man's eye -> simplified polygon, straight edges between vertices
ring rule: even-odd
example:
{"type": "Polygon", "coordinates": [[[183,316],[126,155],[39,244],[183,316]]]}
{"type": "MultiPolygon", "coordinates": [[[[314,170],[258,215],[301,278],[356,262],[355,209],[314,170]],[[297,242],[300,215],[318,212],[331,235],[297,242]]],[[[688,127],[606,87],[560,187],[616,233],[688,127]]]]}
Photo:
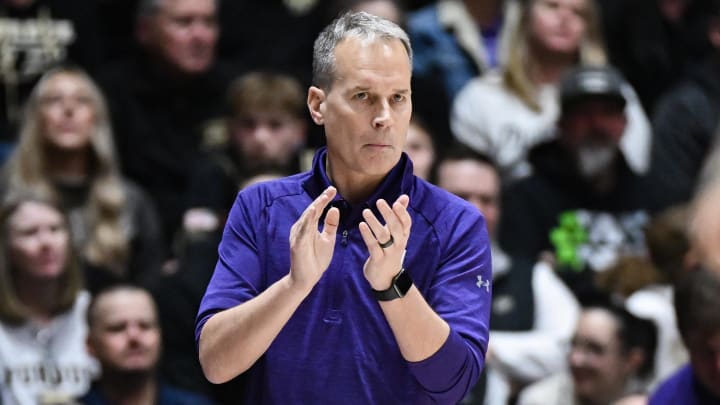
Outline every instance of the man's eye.
{"type": "Polygon", "coordinates": [[[404,95],[400,94],[395,94],[393,98],[395,102],[402,102],[407,98],[404,95]]]}
{"type": "Polygon", "coordinates": [[[364,100],[368,99],[368,93],[364,92],[360,92],[362,93],[357,93],[355,96],[356,99],[360,100],[364,100]]]}

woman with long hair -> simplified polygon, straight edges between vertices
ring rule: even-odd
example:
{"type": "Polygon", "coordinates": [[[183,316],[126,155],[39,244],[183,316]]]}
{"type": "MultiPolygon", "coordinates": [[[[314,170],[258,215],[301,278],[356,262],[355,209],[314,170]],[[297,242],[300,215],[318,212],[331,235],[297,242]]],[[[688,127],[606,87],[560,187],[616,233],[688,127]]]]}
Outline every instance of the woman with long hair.
{"type": "Polygon", "coordinates": [[[44,197],[33,193],[11,194],[0,207],[0,371],[5,378],[0,386],[0,403],[12,404],[64,403],[86,391],[97,371],[97,365],[85,350],[86,328],[85,313],[91,295],[82,289],[82,274],[74,255],[67,219],[60,207],[44,197]]]}
{"type": "MultiPolygon", "coordinates": [[[[525,154],[531,147],[553,136],[552,128],[559,113],[557,87],[566,72],[577,65],[602,65],[606,63],[606,55],[600,31],[598,11],[593,0],[516,0],[509,9],[503,34],[506,38],[506,63],[501,69],[474,79],[463,88],[454,101],[451,114],[451,128],[458,140],[478,151],[488,154],[496,160],[506,181],[510,181],[523,177],[530,172],[525,154]]],[[[629,101],[626,111],[630,120],[621,145],[631,168],[640,172],[647,171],[650,133],[649,122],[632,89],[628,85],[624,92],[629,101]]]]}
{"type": "Polygon", "coordinates": [[[121,177],[115,157],[113,141],[106,104],[100,91],[90,77],[79,69],[64,67],[46,73],[33,90],[28,101],[20,131],[18,146],[5,167],[5,191],[31,189],[57,200],[68,212],[74,236],[73,242],[85,264],[91,268],[103,270],[87,272],[90,287],[105,283],[109,279],[128,279],[134,281],[149,281],[160,269],[163,249],[156,214],[148,199],[140,189],[121,177]]]}

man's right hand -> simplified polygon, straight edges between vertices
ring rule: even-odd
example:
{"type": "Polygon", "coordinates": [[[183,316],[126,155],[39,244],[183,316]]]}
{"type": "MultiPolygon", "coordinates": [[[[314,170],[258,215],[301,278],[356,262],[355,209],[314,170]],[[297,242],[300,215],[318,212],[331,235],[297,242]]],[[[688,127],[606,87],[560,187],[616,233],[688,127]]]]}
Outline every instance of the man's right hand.
{"type": "Polygon", "coordinates": [[[316,199],[308,206],[296,223],[292,226],[290,234],[290,257],[291,263],[290,276],[292,283],[300,288],[308,291],[312,289],[319,280],[329,265],[333,255],[340,213],[336,207],[331,208],[326,215],[322,231],[318,231],[317,224],[325,208],[338,192],[334,187],[330,186],[316,199]]]}

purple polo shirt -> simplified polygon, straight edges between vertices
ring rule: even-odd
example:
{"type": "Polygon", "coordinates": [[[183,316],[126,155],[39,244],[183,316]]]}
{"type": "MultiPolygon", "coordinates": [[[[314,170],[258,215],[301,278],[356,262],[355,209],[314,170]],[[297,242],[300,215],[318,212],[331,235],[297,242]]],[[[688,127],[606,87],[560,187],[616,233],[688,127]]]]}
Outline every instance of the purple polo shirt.
{"type": "MultiPolygon", "coordinates": [[[[248,403],[399,404],[457,403],[475,383],[482,369],[488,341],[491,288],[487,280],[492,280],[490,250],[484,219],[475,208],[461,199],[414,176],[410,160],[404,154],[367,203],[350,206],[339,194],[331,204],[340,209],[341,217],[333,258],[328,269],[261,358],[247,371],[248,385],[242,396],[248,403]],[[377,212],[374,202],[381,197],[392,203],[403,193],[410,196],[409,212],[412,218],[412,227],[404,264],[414,283],[429,304],[451,327],[449,338],[435,354],[421,362],[408,362],[402,356],[390,327],[363,274],[363,265],[369,255],[358,228],[362,209],[370,207],[377,212]]],[[[330,183],[324,169],[326,149],[322,147],[316,155],[310,172],[252,186],[240,192],[230,213],[219,248],[219,261],[200,306],[196,327],[196,342],[206,321],[214,314],[252,299],[289,272],[289,231],[305,209],[330,183]]]]}
{"type": "Polygon", "coordinates": [[[674,405],[678,404],[687,405],[716,405],[720,404],[720,398],[716,397],[707,389],[702,385],[695,375],[691,365],[685,365],[659,385],[656,390],[651,396],[648,403],[650,405],[674,405]]]}

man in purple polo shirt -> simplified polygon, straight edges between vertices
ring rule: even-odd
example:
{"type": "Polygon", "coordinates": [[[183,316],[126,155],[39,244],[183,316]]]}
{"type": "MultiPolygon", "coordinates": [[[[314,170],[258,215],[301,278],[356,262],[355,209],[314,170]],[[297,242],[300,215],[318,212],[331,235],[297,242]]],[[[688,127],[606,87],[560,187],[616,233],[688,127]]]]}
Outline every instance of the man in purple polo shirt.
{"type": "Polygon", "coordinates": [[[241,398],[248,403],[398,404],[457,403],[474,384],[482,369],[487,346],[491,291],[490,249],[484,219],[472,205],[414,176],[409,158],[402,153],[412,109],[410,85],[412,53],[407,34],[394,23],[365,13],[347,13],[330,24],[316,39],[313,64],[314,84],[308,91],[308,105],[313,121],[324,126],[328,145],[317,152],[310,172],[248,187],[239,194],[229,216],[219,250],[219,260],[200,307],[196,327],[200,361],[209,381],[223,383],[245,372],[248,386],[241,398]]]}
{"type": "Polygon", "coordinates": [[[720,276],[715,268],[701,266],[696,269],[688,271],[675,288],[674,301],[679,330],[689,354],[689,364],[682,367],[659,385],[648,401],[648,405],[715,405],[720,404],[720,276]]]}

